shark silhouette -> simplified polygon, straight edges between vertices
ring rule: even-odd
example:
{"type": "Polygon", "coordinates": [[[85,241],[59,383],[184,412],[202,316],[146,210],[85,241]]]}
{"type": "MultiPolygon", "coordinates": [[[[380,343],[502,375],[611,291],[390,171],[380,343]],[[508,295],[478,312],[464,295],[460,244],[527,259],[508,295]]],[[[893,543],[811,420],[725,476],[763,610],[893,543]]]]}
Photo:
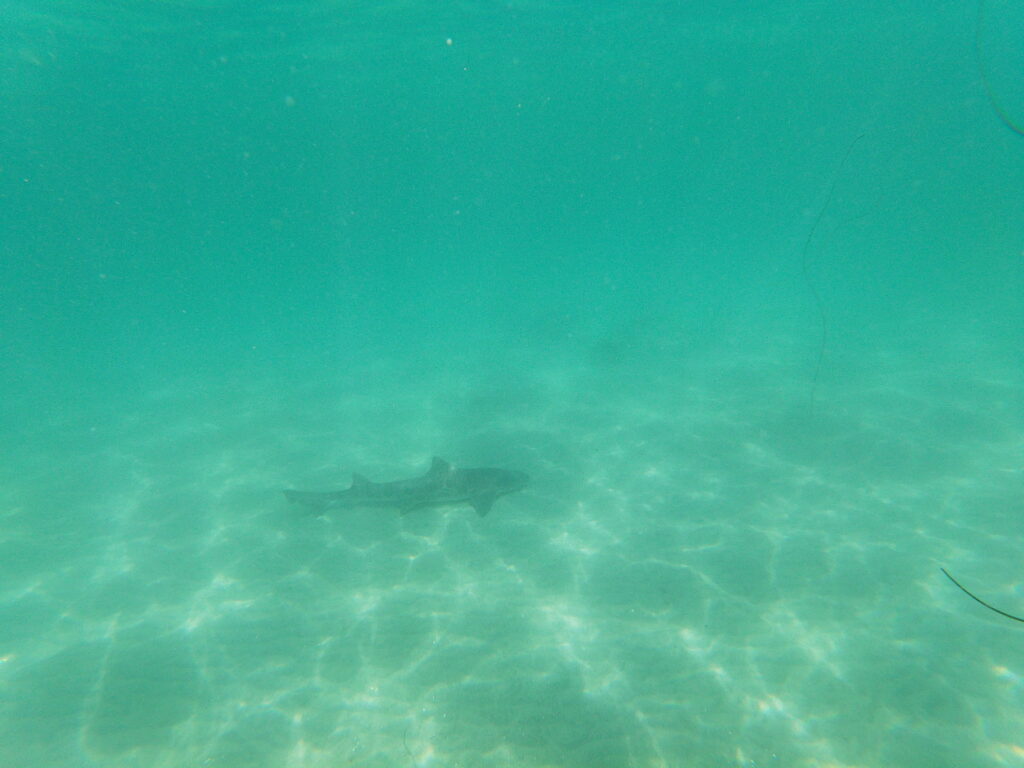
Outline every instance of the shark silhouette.
{"type": "Polygon", "coordinates": [[[396,509],[402,514],[425,508],[464,505],[472,506],[480,516],[486,515],[499,497],[521,490],[529,483],[529,477],[523,472],[493,468],[458,468],[435,456],[426,475],[412,479],[375,483],[356,473],[349,489],[333,492],[313,492],[285,490],[284,494],[290,501],[322,511],[337,508],[375,508],[396,509]]]}

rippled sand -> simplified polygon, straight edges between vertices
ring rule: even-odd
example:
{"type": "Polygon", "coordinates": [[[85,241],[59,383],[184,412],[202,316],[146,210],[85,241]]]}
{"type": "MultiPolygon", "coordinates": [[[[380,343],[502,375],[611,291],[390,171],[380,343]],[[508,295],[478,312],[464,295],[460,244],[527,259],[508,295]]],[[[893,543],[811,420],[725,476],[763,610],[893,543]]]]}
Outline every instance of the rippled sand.
{"type": "Polygon", "coordinates": [[[996,604],[1024,613],[1020,528],[1024,442],[1013,428],[1020,381],[978,377],[965,389],[883,360],[854,387],[809,393],[807,379],[792,376],[765,359],[649,375],[641,365],[601,370],[544,368],[490,378],[435,375],[413,392],[400,370],[328,384],[178,382],[137,409],[42,419],[0,493],[0,761],[11,768],[157,766],[230,768],[360,766],[667,768],[942,768],[1024,766],[1024,634],[954,589],[938,570],[942,564],[996,604]],[[496,465],[525,470],[535,479],[528,490],[502,499],[485,519],[468,508],[397,514],[371,510],[314,515],[284,502],[281,487],[345,487],[353,470],[381,481],[420,474],[434,453],[466,465],[496,465]]]}

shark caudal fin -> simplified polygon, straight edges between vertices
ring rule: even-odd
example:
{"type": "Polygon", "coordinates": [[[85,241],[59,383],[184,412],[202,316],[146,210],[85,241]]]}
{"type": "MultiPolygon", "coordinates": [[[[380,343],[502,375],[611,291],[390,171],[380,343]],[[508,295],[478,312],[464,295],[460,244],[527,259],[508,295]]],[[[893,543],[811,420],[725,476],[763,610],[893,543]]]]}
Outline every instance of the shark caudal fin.
{"type": "Polygon", "coordinates": [[[288,501],[319,511],[327,509],[330,504],[330,494],[289,490],[284,490],[284,494],[288,501]]]}

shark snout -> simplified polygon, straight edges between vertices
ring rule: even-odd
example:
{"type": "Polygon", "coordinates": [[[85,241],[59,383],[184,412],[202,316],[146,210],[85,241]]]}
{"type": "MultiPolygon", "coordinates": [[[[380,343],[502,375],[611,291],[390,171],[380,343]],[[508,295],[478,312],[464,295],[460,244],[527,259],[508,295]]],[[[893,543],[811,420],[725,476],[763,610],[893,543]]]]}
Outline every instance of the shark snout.
{"type": "Polygon", "coordinates": [[[524,472],[516,471],[509,472],[508,484],[511,492],[521,490],[529,485],[530,477],[524,472]]]}

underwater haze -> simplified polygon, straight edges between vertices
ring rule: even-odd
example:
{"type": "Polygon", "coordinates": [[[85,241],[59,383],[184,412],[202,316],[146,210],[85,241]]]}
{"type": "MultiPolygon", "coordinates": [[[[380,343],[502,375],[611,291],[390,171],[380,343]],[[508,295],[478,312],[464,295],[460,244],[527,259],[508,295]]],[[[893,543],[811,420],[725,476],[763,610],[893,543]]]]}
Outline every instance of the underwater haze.
{"type": "Polygon", "coordinates": [[[641,0],[257,1],[5,0],[0,22],[0,766],[14,768],[1024,768],[1024,623],[1024,491],[1024,5],[1014,0],[860,3],[641,0]],[[531,481],[479,515],[470,507],[317,509],[289,502],[282,491],[344,491],[355,473],[376,482],[422,477],[436,455],[460,467],[524,471],[531,481]]]}

